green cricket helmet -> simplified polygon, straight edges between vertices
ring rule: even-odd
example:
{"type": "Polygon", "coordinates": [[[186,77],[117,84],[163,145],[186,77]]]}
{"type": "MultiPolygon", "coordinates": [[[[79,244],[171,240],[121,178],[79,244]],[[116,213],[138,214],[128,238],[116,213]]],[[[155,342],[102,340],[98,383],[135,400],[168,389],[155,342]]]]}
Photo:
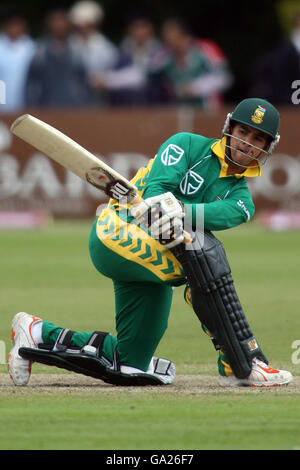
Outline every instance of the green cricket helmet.
{"type": "Polygon", "coordinates": [[[280,124],[280,116],[278,111],[271,103],[264,99],[258,98],[247,98],[240,102],[236,107],[233,112],[228,114],[223,129],[223,135],[231,136],[230,129],[232,123],[236,122],[250,126],[270,136],[271,140],[267,153],[269,155],[271,154],[275,146],[280,140],[279,130],[280,124]]]}

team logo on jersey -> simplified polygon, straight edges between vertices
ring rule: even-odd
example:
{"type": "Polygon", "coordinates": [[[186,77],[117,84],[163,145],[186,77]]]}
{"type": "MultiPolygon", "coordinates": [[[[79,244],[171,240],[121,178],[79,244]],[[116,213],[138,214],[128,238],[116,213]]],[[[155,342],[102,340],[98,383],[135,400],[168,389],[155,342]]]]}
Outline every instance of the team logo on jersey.
{"type": "Polygon", "coordinates": [[[259,124],[261,124],[263,120],[266,109],[263,107],[259,105],[254,112],[254,113],[251,117],[251,119],[254,123],[259,124]]]}
{"type": "Polygon", "coordinates": [[[161,159],[162,163],[166,166],[170,166],[175,165],[180,161],[184,153],[184,150],[178,146],[174,144],[169,144],[166,149],[162,152],[161,159]]]}
{"type": "Polygon", "coordinates": [[[204,181],[204,179],[198,174],[192,170],[189,170],[185,176],[182,180],[180,184],[180,189],[183,195],[190,195],[194,194],[199,190],[202,185],[204,181]]]}

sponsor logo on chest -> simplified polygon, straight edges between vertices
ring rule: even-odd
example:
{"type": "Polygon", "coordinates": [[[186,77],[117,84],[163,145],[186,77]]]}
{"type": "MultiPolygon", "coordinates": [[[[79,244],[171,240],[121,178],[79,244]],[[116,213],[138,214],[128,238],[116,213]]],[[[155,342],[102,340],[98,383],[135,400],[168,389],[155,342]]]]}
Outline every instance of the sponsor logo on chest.
{"type": "Polygon", "coordinates": [[[178,164],[181,159],[184,153],[184,150],[180,147],[174,144],[169,144],[166,148],[161,155],[161,159],[162,163],[166,166],[172,166],[178,164]]]}
{"type": "Polygon", "coordinates": [[[182,180],[180,184],[180,190],[182,194],[187,195],[192,195],[196,193],[201,187],[204,182],[204,178],[200,176],[200,175],[192,170],[189,170],[186,174],[184,178],[182,180]]]}

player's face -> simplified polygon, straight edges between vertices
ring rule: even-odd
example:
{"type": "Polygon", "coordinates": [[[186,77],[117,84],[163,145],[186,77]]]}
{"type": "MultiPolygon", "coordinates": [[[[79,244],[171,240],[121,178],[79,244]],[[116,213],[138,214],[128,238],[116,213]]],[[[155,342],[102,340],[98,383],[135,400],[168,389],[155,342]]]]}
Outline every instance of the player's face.
{"type": "Polygon", "coordinates": [[[268,137],[266,134],[256,129],[246,125],[238,123],[236,123],[233,128],[231,135],[230,143],[231,149],[231,159],[236,163],[242,166],[248,167],[249,166],[257,166],[259,159],[263,153],[260,151],[266,149],[268,142],[269,142],[268,137]]]}

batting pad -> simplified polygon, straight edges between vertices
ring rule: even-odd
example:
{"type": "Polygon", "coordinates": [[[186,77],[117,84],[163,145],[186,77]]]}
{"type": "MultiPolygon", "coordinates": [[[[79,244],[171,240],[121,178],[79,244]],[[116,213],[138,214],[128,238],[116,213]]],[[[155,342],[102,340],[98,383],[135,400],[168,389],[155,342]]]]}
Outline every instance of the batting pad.
{"type": "Polygon", "coordinates": [[[46,349],[47,345],[40,345],[43,347],[33,348],[29,348],[23,347],[19,349],[19,353],[22,358],[47,365],[57,367],[98,379],[110,384],[120,386],[147,386],[166,385],[172,383],[175,377],[175,366],[170,360],[155,357],[152,359],[153,369],[153,373],[144,372],[127,373],[121,372],[120,368],[110,364],[108,360],[102,356],[95,355],[96,350],[91,346],[84,347],[80,349],[52,350],[46,349]]]}

